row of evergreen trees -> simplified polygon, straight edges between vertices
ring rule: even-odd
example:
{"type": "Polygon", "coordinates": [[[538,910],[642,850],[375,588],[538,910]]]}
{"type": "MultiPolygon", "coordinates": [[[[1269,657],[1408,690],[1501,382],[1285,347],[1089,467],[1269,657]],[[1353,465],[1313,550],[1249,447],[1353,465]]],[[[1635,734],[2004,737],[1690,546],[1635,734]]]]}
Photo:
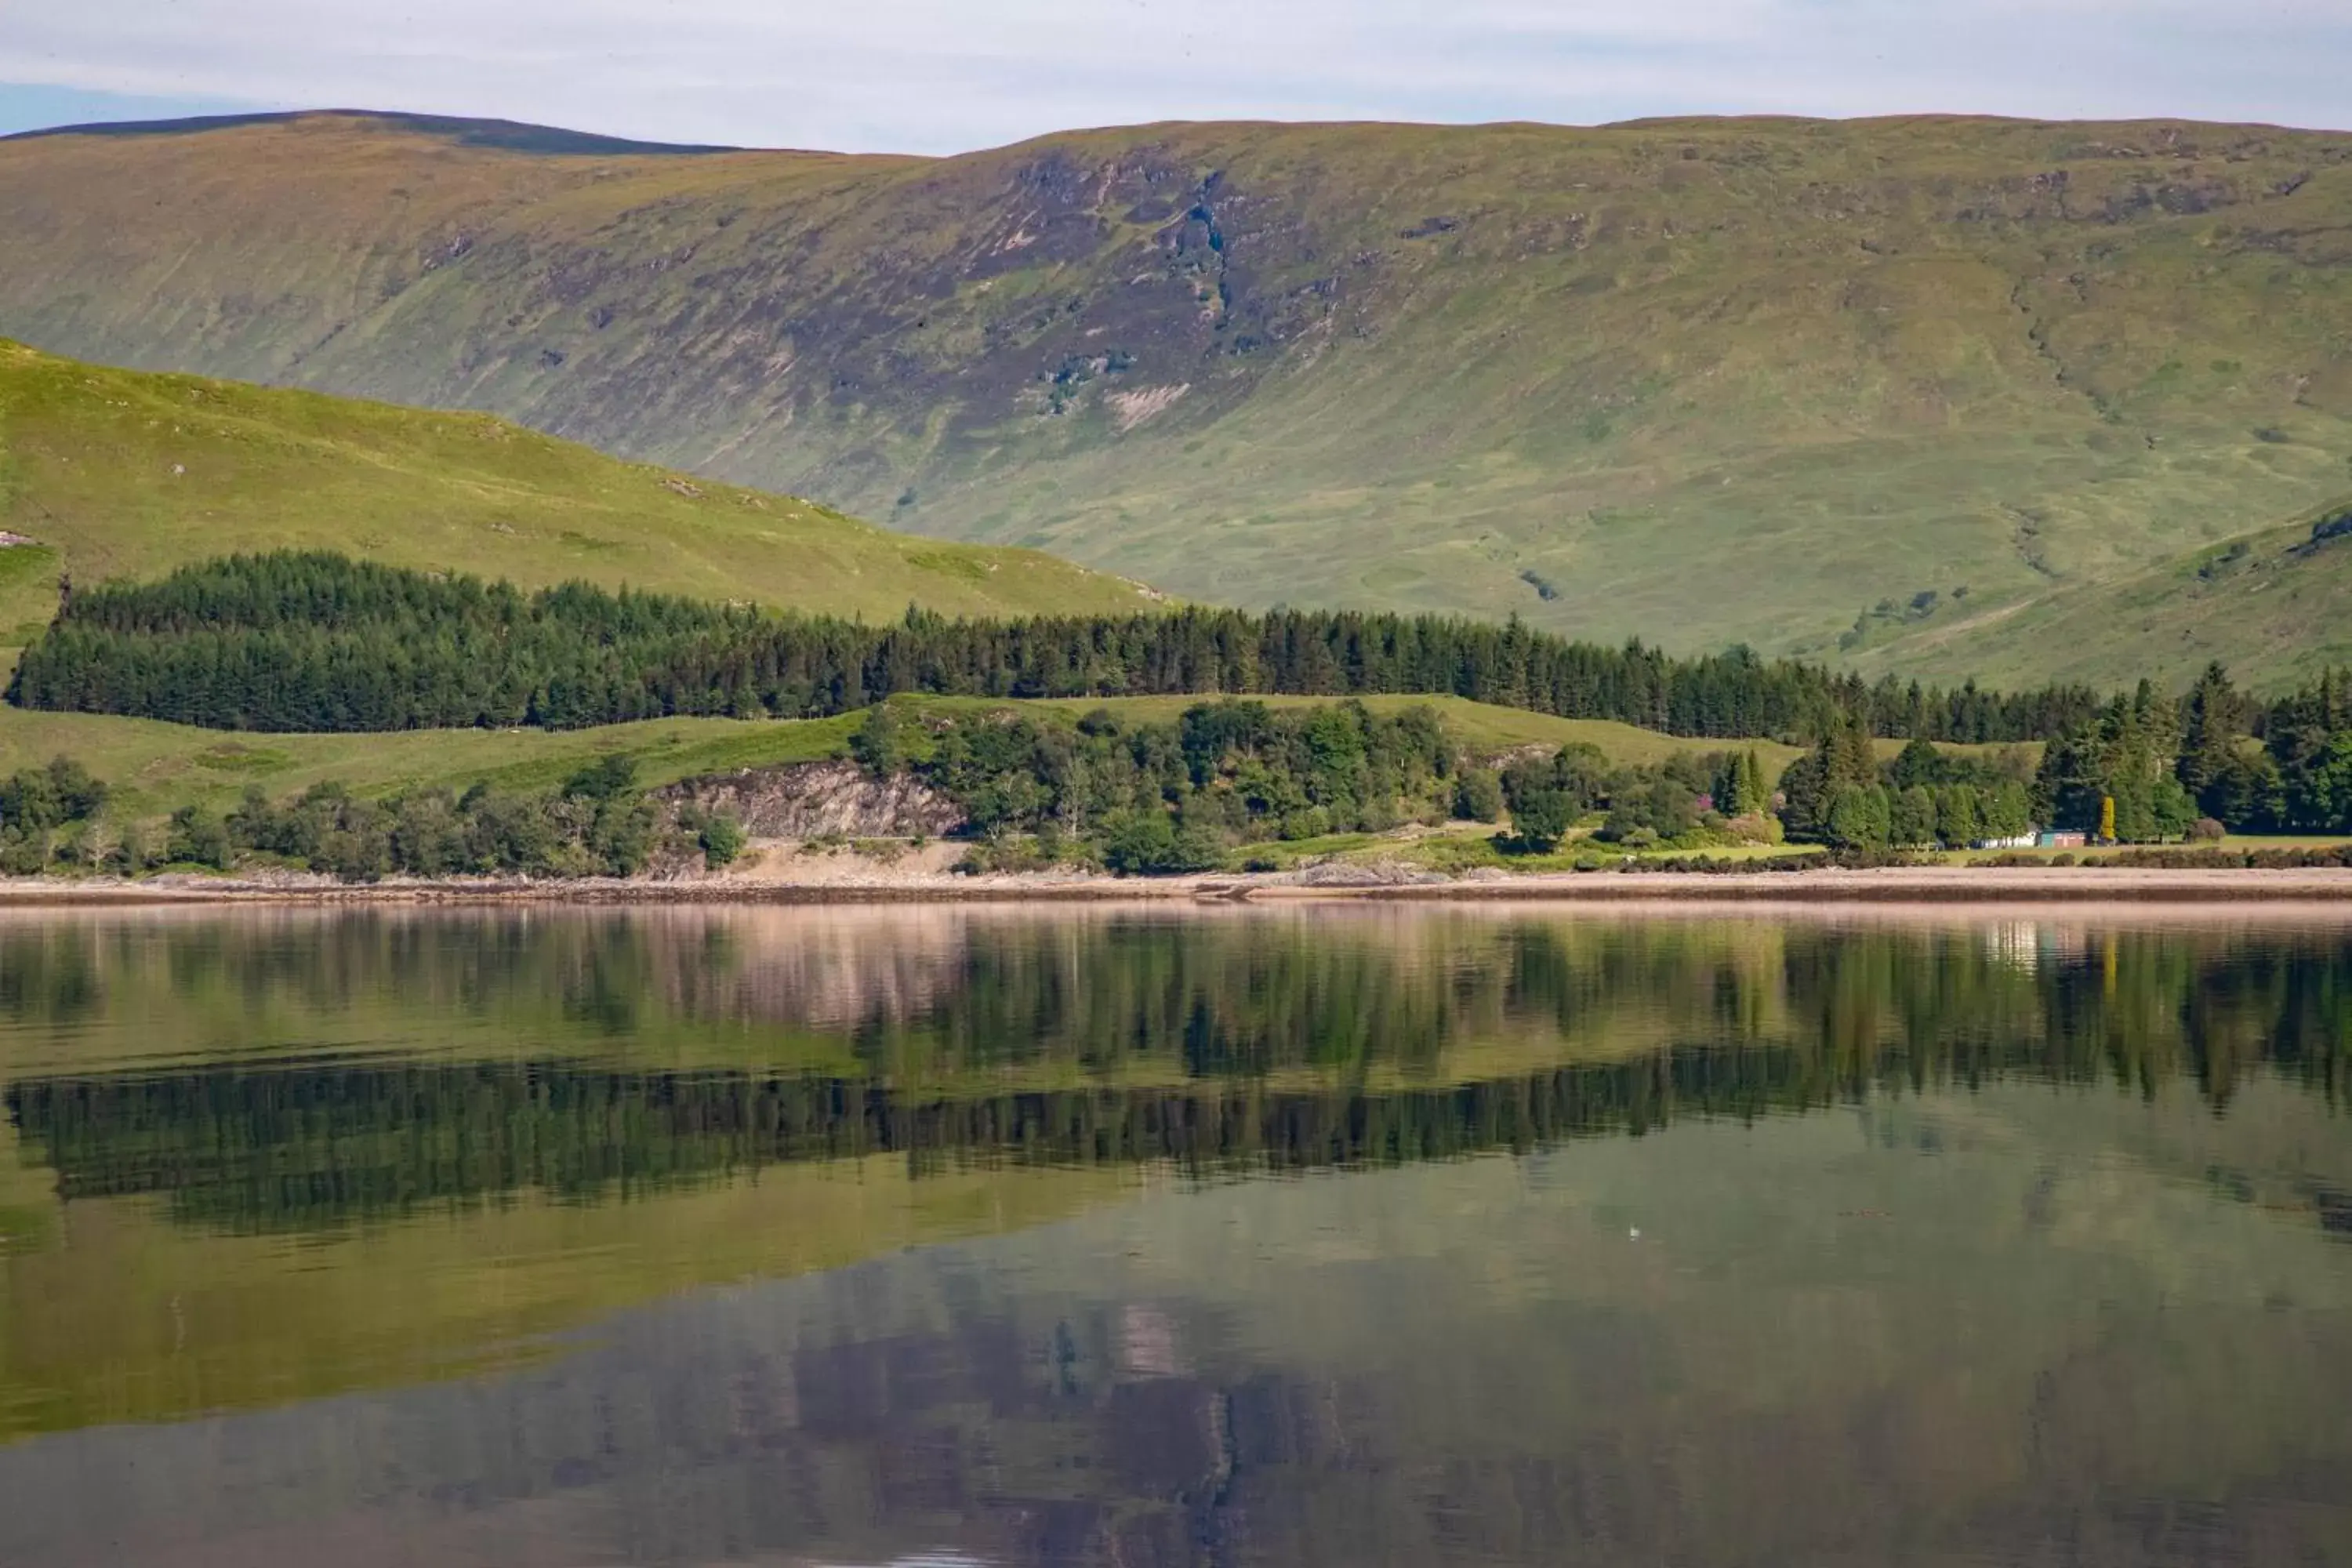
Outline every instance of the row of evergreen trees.
{"type": "Polygon", "coordinates": [[[2081,831],[2098,839],[2137,844],[2221,836],[2222,831],[2352,833],[2352,677],[2336,670],[2267,705],[2246,697],[2218,663],[2209,667],[2185,698],[2170,699],[2146,681],[2051,740],[2029,782],[2014,767],[1957,757],[1916,742],[1891,768],[1879,765],[1868,734],[1859,724],[1841,722],[1783,775],[1781,816],[1791,837],[1844,845],[1960,843],[2021,834],[2029,825],[2081,831]]]}
{"type": "Polygon", "coordinates": [[[2120,752],[2135,779],[2168,762],[2171,775],[2204,816],[2246,831],[2352,832],[2352,672],[2334,670],[2266,706],[2236,690],[2223,667],[2214,664],[2178,706],[2151,699],[2145,685],[2129,705],[2110,704],[2091,735],[2096,760],[2120,752]]]}
{"type": "Polygon", "coordinates": [[[2222,666],[2213,664],[2182,700],[2167,699],[2144,680],[2133,695],[2114,699],[2088,721],[2061,736],[2047,748],[2035,787],[2035,804],[2045,822],[2125,842],[2158,842],[2184,836],[2199,822],[2242,832],[2352,832],[2352,678],[2334,670],[2283,698],[2263,705],[2238,691],[2222,666]]]}
{"type": "Polygon", "coordinates": [[[1875,734],[1977,742],[2055,737],[2099,711],[2096,694],[2074,686],[2009,694],[1864,681],[1794,660],[1765,660],[1747,649],[1678,659],[1634,642],[1618,649],[1567,640],[1518,624],[1354,612],[1180,609],[1163,615],[960,621],[912,611],[898,624],[875,626],[577,584],[528,595],[506,584],[414,573],[321,552],[231,557],[184,569],[152,584],[108,585],[74,595],[19,663],[7,697],[23,707],[134,715],[223,729],[300,731],[530,725],[565,728],[678,714],[796,717],[835,715],[900,692],[1006,698],[1182,694],[1444,694],[1570,717],[1616,720],[1682,736],[1812,738],[1844,721],[1875,734]]]}

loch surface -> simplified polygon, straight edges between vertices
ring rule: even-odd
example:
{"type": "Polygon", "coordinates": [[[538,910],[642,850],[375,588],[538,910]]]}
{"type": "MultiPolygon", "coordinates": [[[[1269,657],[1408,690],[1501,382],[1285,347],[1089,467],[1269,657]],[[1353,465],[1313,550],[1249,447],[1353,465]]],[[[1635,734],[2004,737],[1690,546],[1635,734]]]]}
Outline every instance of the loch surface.
{"type": "Polygon", "coordinates": [[[0,913],[0,1563],[74,1565],[1081,1564],[2352,1564],[2352,922],[2328,910],[1669,910],[1346,909],[237,910],[0,913]]]}

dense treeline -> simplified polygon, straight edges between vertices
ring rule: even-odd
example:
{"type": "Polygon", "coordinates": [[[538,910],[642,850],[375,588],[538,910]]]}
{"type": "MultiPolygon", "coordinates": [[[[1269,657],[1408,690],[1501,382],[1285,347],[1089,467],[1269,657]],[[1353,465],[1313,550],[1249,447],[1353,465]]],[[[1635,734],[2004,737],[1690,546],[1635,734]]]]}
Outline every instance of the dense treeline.
{"type": "Polygon", "coordinates": [[[1287,710],[1238,699],[1195,706],[1171,722],[1126,723],[1100,710],[1077,723],[1000,710],[912,720],[887,704],[873,708],[852,749],[877,775],[910,770],[960,804],[982,843],[970,868],[1018,869],[1059,859],[1140,873],[1223,867],[1236,847],[1457,817],[1509,824],[1496,843],[1507,851],[1546,853],[1585,830],[1595,846],[1693,852],[1791,839],[1865,854],[2026,844],[2042,827],[2077,828],[2095,841],[2139,845],[2220,837],[2227,828],[2352,831],[2352,729],[2341,728],[2346,702],[2334,680],[2263,712],[2242,703],[2240,724],[2266,722],[2268,749],[2220,720],[2227,677],[2215,670],[2184,703],[2166,702],[2147,688],[2035,753],[2025,746],[1960,751],[1916,738],[1887,758],[1858,724],[1842,723],[1773,781],[1755,748],[1683,752],[1651,764],[1619,765],[1589,743],[1510,759],[1498,773],[1459,751],[1429,709],[1380,718],[1354,700],[1287,710]],[[2213,737],[2210,758],[2182,741],[2183,713],[2192,733],[2213,737]],[[2185,779],[2200,776],[2209,818],[2185,779]]]}
{"type": "Polygon", "coordinates": [[[735,859],[747,842],[740,825],[730,817],[690,808],[665,811],[640,789],[630,760],[609,755],[576,772],[559,790],[541,795],[507,794],[479,784],[462,792],[426,786],[380,799],[361,798],[331,781],[276,802],[255,785],[226,814],[190,805],[175,811],[160,829],[137,820],[110,824],[99,817],[107,790],[77,763],[62,758],[44,771],[0,782],[0,871],[32,875],[58,864],[130,876],[174,865],[217,869],[290,866],[362,883],[395,874],[428,877],[499,874],[543,878],[635,875],[659,859],[721,868],[735,859]]]}
{"type": "Polygon", "coordinates": [[[2051,739],[2029,780],[2012,757],[1997,762],[1955,755],[1916,740],[1891,764],[1878,762],[1869,736],[1856,722],[1835,723],[1811,754],[1790,766],[1779,784],[1779,813],[1790,837],[1857,848],[1943,846],[2012,838],[2035,826],[2083,833],[2095,842],[2155,844],[2241,833],[2352,833],[2352,675],[2335,671],[2267,705],[2241,694],[2217,663],[2180,699],[2167,698],[2146,680],[2051,739]]]}
{"type": "Polygon", "coordinates": [[[1854,850],[1961,847],[2021,839],[2039,825],[2027,753],[1992,757],[1952,753],[1916,739],[1891,762],[1880,762],[1868,736],[1853,725],[1835,728],[1812,752],[1792,763],[1782,774],[1778,792],[1779,816],[1790,837],[1854,850]]]}
{"type": "Polygon", "coordinates": [[[1009,698],[1173,694],[1443,694],[1569,717],[1612,719],[1685,736],[1812,738],[1843,719],[1880,735],[1977,742],[2057,736],[2099,711],[2095,693],[2069,686],[2016,694],[1877,683],[1744,650],[1678,659],[1635,643],[1618,649],[1569,641],[1517,624],[1353,612],[1182,609],[1161,615],[971,622],[911,612],[899,624],[877,626],[574,585],[526,595],[508,584],[414,573],[322,553],[238,556],[185,568],[154,584],[110,585],[75,595],[18,665],[8,699],[26,707],[137,715],[218,728],[265,731],[370,731],[477,725],[573,727],[669,715],[823,717],[906,692],[1009,698]]]}
{"type": "MultiPolygon", "coordinates": [[[[2170,752],[2172,775],[2206,817],[2248,831],[2352,832],[2352,672],[2336,670],[2265,707],[2237,692],[2223,668],[2212,665],[2177,709],[2137,698],[2128,713],[2133,718],[2145,710],[2158,728],[2147,745],[2160,756],[2170,752]]],[[[2124,730],[2126,713],[2112,704],[2102,733],[2124,730]]]]}
{"type": "Polygon", "coordinates": [[[2128,697],[2119,696],[2048,745],[2034,784],[2033,804],[2041,821],[2123,843],[2157,843],[2190,837],[2219,837],[2223,831],[2352,833],[2352,676],[2336,670],[2267,705],[2237,691],[2224,668],[2215,664],[2179,700],[2160,694],[2146,680],[2128,697]]]}
{"type": "Polygon", "coordinates": [[[982,843],[971,868],[1017,868],[1031,856],[1097,861],[1117,872],[1150,873],[1206,869],[1223,864],[1229,846],[1351,831],[1381,831],[1414,818],[1444,818],[1451,809],[1456,750],[1433,710],[1422,707],[1381,717],[1355,700],[1281,710],[1259,702],[1231,700],[1196,705],[1171,722],[1129,724],[1100,710],[1072,724],[1005,713],[957,713],[936,727],[917,724],[888,705],[874,707],[852,742],[856,758],[878,775],[909,768],[958,803],[982,843]],[[1014,834],[1034,836],[1034,844],[1009,843],[1014,834]]]}
{"type": "Polygon", "coordinates": [[[1650,764],[1615,766],[1598,747],[1581,743],[1568,745],[1553,755],[1518,758],[1506,766],[1494,791],[1470,769],[1457,802],[1457,816],[1488,821],[1495,795],[1508,807],[1517,849],[1549,851],[1584,817],[1604,813],[1594,835],[1601,842],[1637,849],[1679,840],[1693,847],[1727,841],[1777,842],[1783,837],[1763,762],[1753,749],[1701,754],[1684,753],[1650,764]]]}
{"type": "MultiPolygon", "coordinates": [[[[2099,841],[2152,845],[2239,832],[2352,832],[2352,675],[2334,673],[2268,704],[2239,693],[2218,665],[2177,700],[2148,684],[2106,700],[2065,687],[2013,696],[1875,684],[1742,651],[1688,659],[1567,642],[1518,626],[1348,613],[1182,610],[1159,616],[967,623],[920,614],[877,627],[575,584],[540,593],[312,553],[215,560],[148,584],[110,585],[74,595],[17,667],[8,697],[26,706],[133,714],[228,729],[339,731],[520,724],[574,726],[679,713],[806,716],[866,709],[856,752],[877,773],[910,767],[961,805],[981,844],[972,869],[1071,860],[1141,873],[1213,868],[1238,847],[1454,816],[1511,823],[1507,847],[1548,852],[1586,824],[1601,845],[1695,850],[1786,837],[1867,853],[2013,841],[2037,828],[2075,829],[2099,841]],[[998,696],[1432,692],[1700,736],[1782,735],[1813,747],[1774,782],[1750,747],[1618,768],[1590,745],[1512,762],[1497,774],[1465,756],[1426,709],[1381,718],[1353,700],[1286,710],[1225,695],[1164,724],[969,713],[910,733],[882,697],[900,692],[998,696]],[[2024,747],[1964,755],[1936,742],[2045,739],[2037,765],[2024,747]],[[1874,743],[1891,736],[1911,741],[1891,763],[1874,743]]],[[[369,802],[328,786],[278,805],[255,798],[225,817],[185,810],[163,835],[100,829],[104,789],[65,761],[0,782],[0,870],[27,873],[58,862],[131,873],[172,861],[226,867],[260,856],[361,879],[394,873],[633,874],[668,850],[730,859],[742,837],[731,821],[664,816],[625,779],[583,775],[557,795],[526,799],[427,789],[369,802]]]]}
{"type": "Polygon", "coordinates": [[[71,595],[48,630],[21,658],[7,694],[19,706],[149,717],[216,729],[286,731],[364,731],[525,724],[567,728],[682,712],[749,710],[756,702],[678,689],[677,670],[707,663],[711,651],[757,633],[762,623],[751,611],[659,595],[572,585],[527,595],[508,584],[432,575],[318,552],[233,557],[184,568],[154,584],[106,585],[71,595]]]}

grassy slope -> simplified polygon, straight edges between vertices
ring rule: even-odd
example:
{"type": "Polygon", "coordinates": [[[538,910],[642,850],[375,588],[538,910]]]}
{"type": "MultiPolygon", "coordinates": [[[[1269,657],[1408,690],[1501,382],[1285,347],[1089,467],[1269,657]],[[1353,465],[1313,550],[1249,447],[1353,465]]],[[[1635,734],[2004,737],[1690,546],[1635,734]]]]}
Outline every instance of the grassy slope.
{"type": "Polygon", "coordinates": [[[1869,605],[1935,589],[1947,607],[1922,624],[1882,628],[1859,659],[1907,673],[2084,675],[2126,660],[2179,674],[2218,651],[2259,680],[2283,679],[2301,653],[2211,595],[2175,600],[2147,634],[2094,590],[2341,494],[2352,446],[2352,138],[2260,128],[1958,121],[1662,122],[1610,129],[1170,126],[1076,134],[947,162],[782,153],[535,156],[360,117],[160,137],[55,137],[0,145],[0,327],[97,358],[203,367],[428,404],[493,408],[621,451],[803,492],[933,533],[1037,543],[1210,600],[1345,602],[1509,613],[1584,634],[1823,652],[1869,605]],[[2111,619],[2002,651],[2006,632],[2073,605],[2111,619]]]}
{"type": "Polygon", "coordinates": [[[432,414],[305,393],[92,367],[0,342],[0,527],[41,541],[44,549],[0,551],[0,647],[17,643],[53,611],[60,569],[83,581],[154,574],[180,563],[242,549],[325,546],[420,568],[457,568],[536,585],[574,577],[876,617],[896,616],[912,601],[965,613],[1136,608],[1150,602],[1134,584],[1034,553],[955,545],[885,531],[797,500],[742,490],[624,462],[482,416],[432,414]]]}
{"type": "Polygon", "coordinates": [[[2316,677],[2323,669],[2352,663],[2352,537],[2314,542],[2313,522],[2352,510],[2341,502],[2284,527],[2259,531],[2216,546],[2206,546],[2118,578],[2071,586],[2039,598],[1916,634],[1861,656],[1864,668],[1896,668],[1922,657],[1978,672],[1989,684],[2021,684],[2059,666],[2102,686],[2126,686],[2156,664],[2179,675],[2217,658],[2273,686],[2316,677]]]}

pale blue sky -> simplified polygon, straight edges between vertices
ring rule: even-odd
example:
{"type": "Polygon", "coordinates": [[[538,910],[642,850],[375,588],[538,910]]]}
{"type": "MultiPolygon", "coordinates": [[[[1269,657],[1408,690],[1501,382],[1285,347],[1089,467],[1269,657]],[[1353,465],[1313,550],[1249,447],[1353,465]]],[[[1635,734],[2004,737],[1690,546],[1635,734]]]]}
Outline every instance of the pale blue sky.
{"type": "Polygon", "coordinates": [[[2053,118],[2168,115],[2352,128],[2352,0],[26,0],[0,6],[0,132],[82,120],[161,117],[249,108],[366,107],[513,119],[649,139],[865,150],[955,152],[1072,127],[1181,118],[1538,120],[1575,123],[1687,112],[1880,113],[1969,110],[2053,118]]]}

